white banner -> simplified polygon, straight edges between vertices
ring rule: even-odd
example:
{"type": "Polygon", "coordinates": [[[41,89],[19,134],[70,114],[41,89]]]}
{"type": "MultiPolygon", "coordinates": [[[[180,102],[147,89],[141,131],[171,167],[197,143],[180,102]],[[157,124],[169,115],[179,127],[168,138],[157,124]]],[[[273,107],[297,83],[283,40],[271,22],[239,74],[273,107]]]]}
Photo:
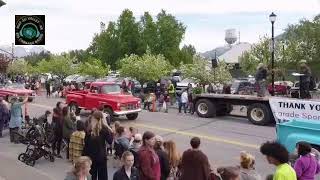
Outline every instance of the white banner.
{"type": "Polygon", "coordinates": [[[320,101],[305,100],[299,99],[279,98],[275,97],[271,97],[269,100],[270,106],[273,113],[275,119],[278,123],[286,121],[297,120],[319,120],[320,122],[320,101]]]}

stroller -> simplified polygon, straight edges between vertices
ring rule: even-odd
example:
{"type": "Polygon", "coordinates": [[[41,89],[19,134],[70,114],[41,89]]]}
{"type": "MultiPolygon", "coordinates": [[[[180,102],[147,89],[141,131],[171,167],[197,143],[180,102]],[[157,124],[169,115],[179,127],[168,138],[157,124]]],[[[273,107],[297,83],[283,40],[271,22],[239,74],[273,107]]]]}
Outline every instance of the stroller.
{"type": "MultiPolygon", "coordinates": [[[[52,153],[51,154],[51,150],[50,141],[51,143],[54,137],[54,134],[48,123],[45,123],[41,125],[36,123],[33,123],[25,135],[25,136],[21,135],[21,137],[22,143],[27,145],[26,151],[23,153],[19,154],[18,159],[20,161],[30,166],[34,166],[36,161],[43,157],[51,162],[54,162],[54,157],[52,153]]],[[[36,122],[36,119],[34,119],[33,122],[36,122]]]]}

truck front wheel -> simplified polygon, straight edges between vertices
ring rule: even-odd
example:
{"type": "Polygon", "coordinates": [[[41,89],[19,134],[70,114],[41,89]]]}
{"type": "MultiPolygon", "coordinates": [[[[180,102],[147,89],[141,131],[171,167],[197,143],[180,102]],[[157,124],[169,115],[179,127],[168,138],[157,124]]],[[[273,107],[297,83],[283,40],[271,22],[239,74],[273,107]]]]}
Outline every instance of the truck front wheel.
{"type": "Polygon", "coordinates": [[[127,114],[126,116],[128,120],[133,120],[137,119],[138,115],[138,113],[135,113],[131,114],[127,114]]]}
{"type": "Polygon", "coordinates": [[[272,117],[271,111],[267,105],[259,103],[256,103],[249,106],[247,112],[247,116],[250,122],[256,125],[266,125],[270,123],[271,121],[271,115],[272,117]]]}
{"type": "Polygon", "coordinates": [[[216,105],[212,102],[209,100],[205,99],[201,99],[196,102],[196,104],[195,109],[199,117],[209,118],[212,117],[216,116],[216,105]]]}

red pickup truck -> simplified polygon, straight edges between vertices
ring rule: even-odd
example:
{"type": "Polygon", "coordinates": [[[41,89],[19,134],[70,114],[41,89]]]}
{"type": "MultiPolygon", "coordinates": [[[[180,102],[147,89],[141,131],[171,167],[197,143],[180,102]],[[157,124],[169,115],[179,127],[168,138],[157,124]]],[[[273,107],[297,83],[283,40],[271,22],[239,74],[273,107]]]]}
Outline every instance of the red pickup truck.
{"type": "Polygon", "coordinates": [[[120,85],[113,82],[92,82],[88,90],[78,91],[72,91],[67,94],[66,98],[66,102],[69,106],[71,111],[80,111],[81,109],[90,110],[94,108],[103,108],[105,112],[110,114],[111,119],[116,116],[126,115],[129,120],[135,120],[138,116],[138,114],[141,110],[141,104],[140,99],[136,98],[130,94],[122,92],[120,85]]]}

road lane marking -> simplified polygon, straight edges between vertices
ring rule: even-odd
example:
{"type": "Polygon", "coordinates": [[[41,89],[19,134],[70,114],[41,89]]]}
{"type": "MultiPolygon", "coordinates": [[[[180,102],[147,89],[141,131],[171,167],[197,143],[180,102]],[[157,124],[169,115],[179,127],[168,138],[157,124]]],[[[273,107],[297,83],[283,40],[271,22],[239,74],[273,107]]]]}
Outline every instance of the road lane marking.
{"type": "Polygon", "coordinates": [[[244,147],[256,149],[259,149],[260,147],[259,145],[246,143],[232,140],[226,139],[219,137],[213,136],[209,136],[195,133],[180,131],[176,129],[172,129],[155,126],[143,124],[137,123],[133,123],[133,125],[140,127],[144,127],[146,128],[158,130],[162,131],[169,132],[185,136],[194,137],[196,136],[202,139],[205,139],[210,141],[219,142],[227,144],[230,144],[244,147]]]}
{"type": "MultiPolygon", "coordinates": [[[[134,126],[143,127],[151,129],[159,130],[161,131],[173,133],[185,136],[194,137],[196,136],[200,138],[215,142],[217,142],[234,145],[255,149],[259,149],[260,145],[246,143],[232,140],[219,137],[215,136],[210,136],[194,133],[189,132],[181,131],[177,129],[173,129],[155,126],[137,123],[132,123],[134,126]]],[[[29,105],[31,105],[43,108],[50,109],[54,107],[44,105],[32,103],[29,105]]]]}

